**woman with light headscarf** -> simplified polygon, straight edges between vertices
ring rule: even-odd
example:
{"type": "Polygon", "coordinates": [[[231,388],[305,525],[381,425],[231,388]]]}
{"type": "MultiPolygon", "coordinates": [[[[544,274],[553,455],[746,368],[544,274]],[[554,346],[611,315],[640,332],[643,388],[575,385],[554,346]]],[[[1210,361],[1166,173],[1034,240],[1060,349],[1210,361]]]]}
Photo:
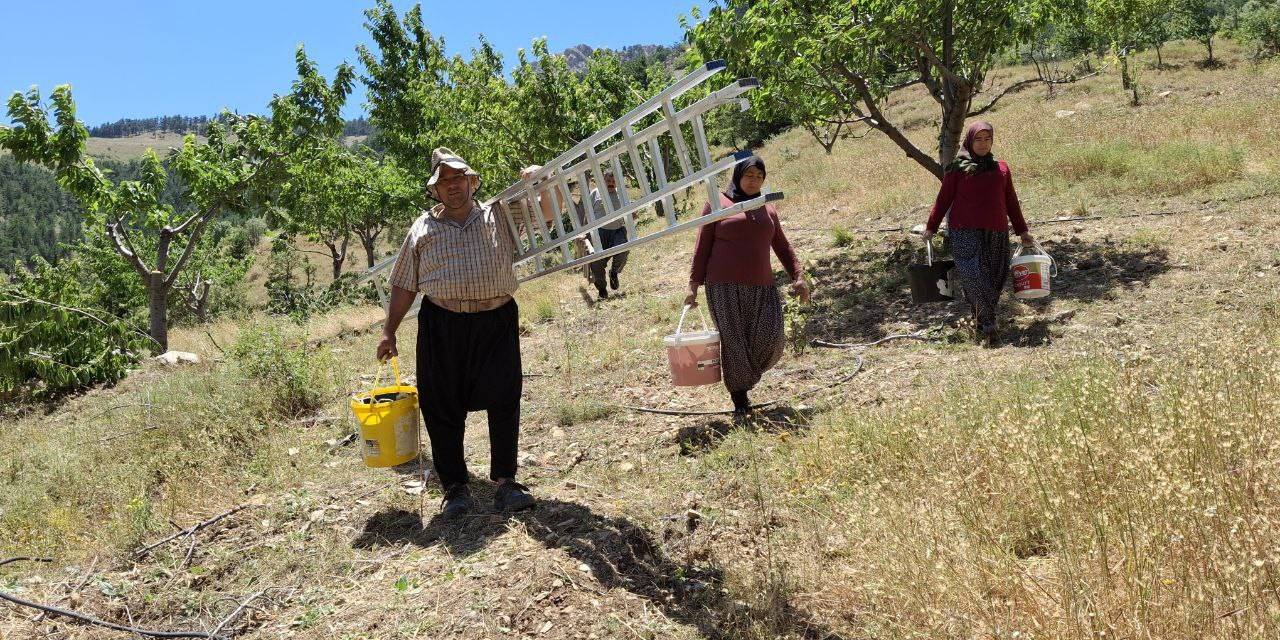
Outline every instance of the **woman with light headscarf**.
{"type": "Polygon", "coordinates": [[[951,246],[965,296],[971,306],[976,327],[989,346],[995,346],[998,339],[997,307],[1010,269],[1009,226],[1019,235],[1024,246],[1032,246],[1035,241],[1025,222],[1007,163],[996,159],[992,153],[994,139],[992,124],[979,120],[968,127],[963,142],[963,149],[947,167],[940,190],[923,233],[925,242],[930,242],[945,215],[947,219],[951,246]]]}

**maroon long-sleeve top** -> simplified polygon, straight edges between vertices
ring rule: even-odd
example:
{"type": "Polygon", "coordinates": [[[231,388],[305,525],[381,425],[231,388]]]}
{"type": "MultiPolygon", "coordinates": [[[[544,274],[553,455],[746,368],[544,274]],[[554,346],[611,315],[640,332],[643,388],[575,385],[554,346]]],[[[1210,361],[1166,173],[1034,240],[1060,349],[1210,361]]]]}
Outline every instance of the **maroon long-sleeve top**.
{"type": "Polygon", "coordinates": [[[1007,164],[1003,161],[998,161],[998,169],[969,175],[962,171],[950,171],[946,173],[927,224],[929,231],[937,231],[944,216],[948,217],[949,227],[955,229],[981,229],[997,231],[1008,231],[1010,221],[1014,231],[1020,235],[1028,230],[1007,164]]]}
{"type": "MultiPolygon", "coordinates": [[[[798,259],[784,232],[775,208],[770,203],[753,210],[732,215],[700,228],[695,247],[690,280],[691,285],[718,283],[736,283],[752,285],[773,285],[774,279],[769,253],[772,249],[793,281],[798,279],[802,270],[798,259]]],[[[727,208],[734,203],[721,194],[721,208],[727,208]]],[[[702,215],[708,215],[712,210],[709,203],[703,207],[702,215]]]]}

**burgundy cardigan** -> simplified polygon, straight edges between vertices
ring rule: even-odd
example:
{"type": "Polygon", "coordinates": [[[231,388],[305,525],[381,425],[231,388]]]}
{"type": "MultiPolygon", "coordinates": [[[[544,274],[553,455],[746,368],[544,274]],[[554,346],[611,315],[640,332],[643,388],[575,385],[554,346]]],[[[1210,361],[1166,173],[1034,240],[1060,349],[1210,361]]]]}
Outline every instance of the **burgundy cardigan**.
{"type": "Polygon", "coordinates": [[[949,227],[953,229],[981,229],[997,231],[1008,231],[1010,221],[1015,232],[1021,234],[1028,231],[1007,163],[999,160],[998,169],[970,175],[962,171],[951,171],[946,173],[927,224],[928,231],[937,231],[944,216],[948,217],[949,227]]]}
{"type": "MultiPolygon", "coordinates": [[[[769,253],[771,248],[793,281],[798,279],[802,271],[799,261],[784,232],[775,209],[771,203],[753,210],[732,215],[700,228],[695,248],[690,279],[691,286],[715,283],[735,283],[753,285],[773,285],[774,279],[769,253]]],[[[721,194],[721,208],[727,208],[734,203],[721,194]]],[[[709,202],[703,207],[702,215],[708,215],[711,210],[709,202]]]]}

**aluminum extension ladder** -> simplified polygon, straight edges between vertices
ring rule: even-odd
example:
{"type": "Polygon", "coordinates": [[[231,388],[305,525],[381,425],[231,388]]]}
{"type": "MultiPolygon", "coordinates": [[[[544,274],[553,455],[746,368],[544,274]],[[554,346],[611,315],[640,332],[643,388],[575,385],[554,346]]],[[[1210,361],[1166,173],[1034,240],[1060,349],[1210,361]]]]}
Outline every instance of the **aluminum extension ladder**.
{"type": "MultiPolygon", "coordinates": [[[[702,117],[710,110],[733,103],[744,111],[751,105],[742,95],[760,85],[755,78],[739,79],[677,111],[674,101],[721,71],[726,67],[725,62],[712,60],[551,161],[530,176],[509,186],[483,204],[502,204],[508,226],[520,245],[515,268],[520,283],[611,256],[666,236],[699,227],[785,197],[778,191],[723,208],[716,180],[718,175],[751,156],[751,152],[738,152],[714,161],[709,151],[702,117]],[[676,220],[673,195],[702,182],[712,212],[683,222],[676,220]],[[598,215],[588,194],[591,183],[604,190],[603,173],[610,169],[617,180],[620,208],[615,208],[609,197],[602,197],[605,213],[598,215]],[[639,237],[633,213],[661,201],[666,226],[639,237]],[[608,249],[601,247],[598,229],[621,218],[627,229],[628,242],[608,249]],[[549,222],[544,220],[536,194],[548,191],[555,214],[549,222]],[[662,137],[669,138],[679,167],[667,168],[661,152],[662,137]],[[586,222],[579,219],[569,183],[578,184],[586,222]],[[587,255],[575,258],[571,246],[584,238],[588,243],[587,255]],[[639,195],[633,198],[627,188],[629,175],[639,187],[639,195]],[[637,132],[638,123],[656,113],[656,121],[637,132]],[[684,132],[692,133],[693,156],[684,132]],[[655,179],[651,182],[646,161],[655,179]],[[678,178],[668,171],[678,169],[678,178]]],[[[373,281],[384,309],[390,303],[384,281],[395,261],[393,257],[369,269],[357,282],[373,281]]],[[[416,314],[420,299],[410,313],[416,314]]]]}

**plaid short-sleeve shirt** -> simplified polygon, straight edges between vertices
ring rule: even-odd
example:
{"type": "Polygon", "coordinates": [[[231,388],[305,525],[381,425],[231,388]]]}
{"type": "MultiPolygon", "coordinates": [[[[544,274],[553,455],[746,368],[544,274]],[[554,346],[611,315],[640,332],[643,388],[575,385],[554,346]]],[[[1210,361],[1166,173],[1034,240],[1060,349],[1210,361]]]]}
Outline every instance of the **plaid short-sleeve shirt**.
{"type": "Polygon", "coordinates": [[[517,250],[515,241],[499,205],[486,206],[477,204],[463,223],[459,224],[443,216],[443,205],[439,205],[420,216],[410,228],[390,276],[391,284],[402,289],[423,293],[436,299],[453,300],[483,300],[512,295],[518,287],[513,265],[517,250]]]}

